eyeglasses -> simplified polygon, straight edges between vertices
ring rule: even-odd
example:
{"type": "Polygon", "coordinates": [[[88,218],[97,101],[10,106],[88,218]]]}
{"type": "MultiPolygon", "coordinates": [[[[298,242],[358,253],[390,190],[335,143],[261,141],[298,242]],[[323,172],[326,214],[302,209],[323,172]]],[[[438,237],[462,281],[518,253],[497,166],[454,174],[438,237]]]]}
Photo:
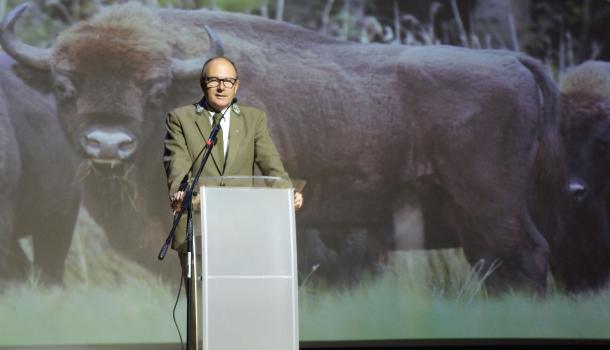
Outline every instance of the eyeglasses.
{"type": "Polygon", "coordinates": [[[236,78],[224,78],[210,77],[205,79],[206,86],[209,88],[213,88],[218,87],[221,82],[223,86],[225,88],[232,88],[236,83],[238,79],[236,78]]]}

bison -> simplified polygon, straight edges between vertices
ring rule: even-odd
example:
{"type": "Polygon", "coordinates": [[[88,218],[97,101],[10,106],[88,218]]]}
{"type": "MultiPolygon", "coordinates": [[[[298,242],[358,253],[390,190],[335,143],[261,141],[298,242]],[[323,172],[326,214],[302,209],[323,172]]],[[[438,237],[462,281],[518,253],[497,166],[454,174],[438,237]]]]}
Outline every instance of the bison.
{"type": "MultiPolygon", "coordinates": [[[[555,259],[552,264],[554,277],[560,286],[571,292],[584,292],[598,290],[606,286],[610,277],[610,210],[610,183],[608,175],[610,171],[609,145],[610,141],[610,63],[590,61],[570,69],[561,81],[561,131],[565,161],[567,166],[566,195],[560,207],[565,227],[562,234],[557,235],[550,240],[555,259]]],[[[459,224],[456,220],[456,213],[445,193],[430,177],[420,177],[414,184],[415,201],[422,207],[425,230],[423,238],[425,249],[460,247],[459,234],[459,224]]]]}
{"type": "Polygon", "coordinates": [[[32,236],[34,266],[43,284],[63,284],[64,263],[69,249],[80,204],[80,185],[76,177],[76,165],[74,155],[58,123],[52,100],[31,88],[13,72],[16,62],[2,53],[0,57],[0,190],[2,201],[0,205],[0,282],[25,279],[30,271],[30,264],[18,241],[22,237],[32,236]]]}
{"type": "Polygon", "coordinates": [[[567,226],[567,235],[560,248],[565,262],[556,273],[570,291],[595,290],[607,284],[610,274],[610,181],[610,63],[595,61],[589,61],[568,71],[561,81],[561,130],[564,141],[569,168],[569,189],[570,199],[567,226]]]}
{"type": "Polygon", "coordinates": [[[90,173],[85,179],[85,203],[118,248],[131,254],[154,257],[156,251],[147,244],[161,242],[160,235],[168,226],[167,196],[161,165],[164,112],[176,106],[198,100],[197,80],[203,60],[222,51],[237,62],[242,82],[239,100],[263,109],[270,115],[270,130],[291,176],[308,179],[306,207],[298,214],[299,270],[308,278],[313,266],[318,267],[312,278],[334,278],[358,276],[360,272],[383,263],[386,252],[392,248],[395,217],[412,182],[422,176],[432,177],[464,224],[458,235],[469,262],[498,267],[487,281],[489,286],[500,291],[509,286],[544,291],[549,263],[549,238],[557,234],[557,218],[552,209],[535,211],[540,225],[535,225],[527,203],[552,205],[560,186],[547,172],[561,172],[561,159],[557,156],[558,114],[557,90],[541,63],[522,55],[448,47],[414,47],[340,42],[290,24],[247,15],[209,11],[153,10],[137,4],[110,6],[105,11],[62,32],[51,49],[34,48],[18,40],[12,27],[26,7],[18,7],[4,18],[0,40],[6,51],[20,63],[52,75],[59,117],[65,132],[90,173]]]}

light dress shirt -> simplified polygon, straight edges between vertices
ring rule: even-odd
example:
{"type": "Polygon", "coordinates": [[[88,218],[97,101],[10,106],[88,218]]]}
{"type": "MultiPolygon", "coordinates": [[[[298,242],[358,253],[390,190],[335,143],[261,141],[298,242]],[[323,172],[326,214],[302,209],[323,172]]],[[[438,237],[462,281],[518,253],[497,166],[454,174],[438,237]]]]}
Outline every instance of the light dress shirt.
{"type": "MultiPolygon", "coordinates": [[[[222,131],[223,141],[223,151],[226,159],[226,157],[229,144],[229,135],[230,125],[231,111],[228,107],[223,110],[219,113],[224,113],[224,118],[220,121],[222,131]]],[[[213,115],[216,113],[212,111],[208,111],[208,117],[211,125],[213,126],[213,115]]]]}

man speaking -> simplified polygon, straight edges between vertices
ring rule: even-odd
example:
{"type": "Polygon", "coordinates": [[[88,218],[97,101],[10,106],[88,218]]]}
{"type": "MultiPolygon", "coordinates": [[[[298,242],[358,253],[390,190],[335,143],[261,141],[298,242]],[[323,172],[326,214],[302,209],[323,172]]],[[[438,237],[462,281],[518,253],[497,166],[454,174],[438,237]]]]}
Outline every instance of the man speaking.
{"type": "MultiPolygon", "coordinates": [[[[201,176],[252,176],[256,164],[264,176],[276,176],[288,179],[288,175],[283,166],[280,156],[269,135],[266,114],[258,109],[236,104],[235,98],[239,87],[239,79],[236,66],[230,59],[220,56],[209,59],[204,63],[200,80],[203,97],[198,103],[177,108],[169,112],[166,122],[167,133],[165,141],[165,165],[172,209],[179,210],[185,193],[179,190],[181,181],[188,173],[195,174],[201,162],[202,150],[214,124],[220,120],[221,129],[217,136],[217,142],[201,176]]],[[[180,252],[185,251],[186,234],[182,224],[176,232],[172,247],[180,252]]],[[[296,192],[294,201],[296,210],[302,206],[303,198],[301,193],[296,192]]]]}
{"type": "MultiPolygon", "coordinates": [[[[288,179],[288,175],[283,166],[278,152],[271,139],[268,131],[266,114],[261,110],[236,104],[236,96],[239,86],[239,79],[236,66],[229,58],[219,56],[204,62],[200,79],[203,96],[201,100],[194,104],[180,107],[169,112],[166,121],[165,155],[164,160],[168,183],[171,205],[175,212],[180,210],[185,192],[179,187],[188,174],[196,174],[202,161],[203,150],[213,126],[220,122],[221,128],[216,138],[216,142],[202,172],[202,176],[252,176],[256,164],[264,176],[275,176],[288,179]]],[[[182,276],[186,279],[187,269],[186,215],[176,229],[172,244],[172,248],[178,251],[182,268],[182,276]]],[[[294,204],[296,210],[302,206],[303,198],[301,193],[295,192],[294,204]]],[[[190,331],[196,335],[195,322],[192,322],[190,331]]],[[[193,200],[193,204],[198,204],[198,197],[193,200]]],[[[190,349],[195,349],[196,345],[191,343],[190,349]]],[[[192,308],[191,317],[195,314],[192,308]]],[[[199,221],[195,217],[194,224],[199,221]]]]}

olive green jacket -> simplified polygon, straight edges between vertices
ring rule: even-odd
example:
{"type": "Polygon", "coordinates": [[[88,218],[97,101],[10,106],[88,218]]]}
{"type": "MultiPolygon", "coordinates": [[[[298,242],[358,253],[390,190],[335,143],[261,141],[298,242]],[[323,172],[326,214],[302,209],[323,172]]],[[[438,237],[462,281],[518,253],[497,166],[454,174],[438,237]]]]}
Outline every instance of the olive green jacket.
{"type": "MultiPolygon", "coordinates": [[[[253,107],[239,106],[234,105],[231,111],[231,115],[229,135],[229,145],[224,166],[221,164],[222,154],[220,147],[214,147],[201,176],[230,176],[237,175],[252,176],[255,164],[259,167],[263,175],[289,178],[284,168],[279,154],[273,143],[268,131],[266,114],[262,111],[253,107]]],[[[208,111],[192,105],[176,108],[168,113],[166,121],[167,134],[165,140],[165,154],[164,161],[170,195],[178,190],[181,181],[186,174],[195,176],[202,159],[202,150],[211,130],[208,111]]],[[[180,250],[183,246],[185,240],[184,223],[178,227],[172,247],[180,250]]]]}

